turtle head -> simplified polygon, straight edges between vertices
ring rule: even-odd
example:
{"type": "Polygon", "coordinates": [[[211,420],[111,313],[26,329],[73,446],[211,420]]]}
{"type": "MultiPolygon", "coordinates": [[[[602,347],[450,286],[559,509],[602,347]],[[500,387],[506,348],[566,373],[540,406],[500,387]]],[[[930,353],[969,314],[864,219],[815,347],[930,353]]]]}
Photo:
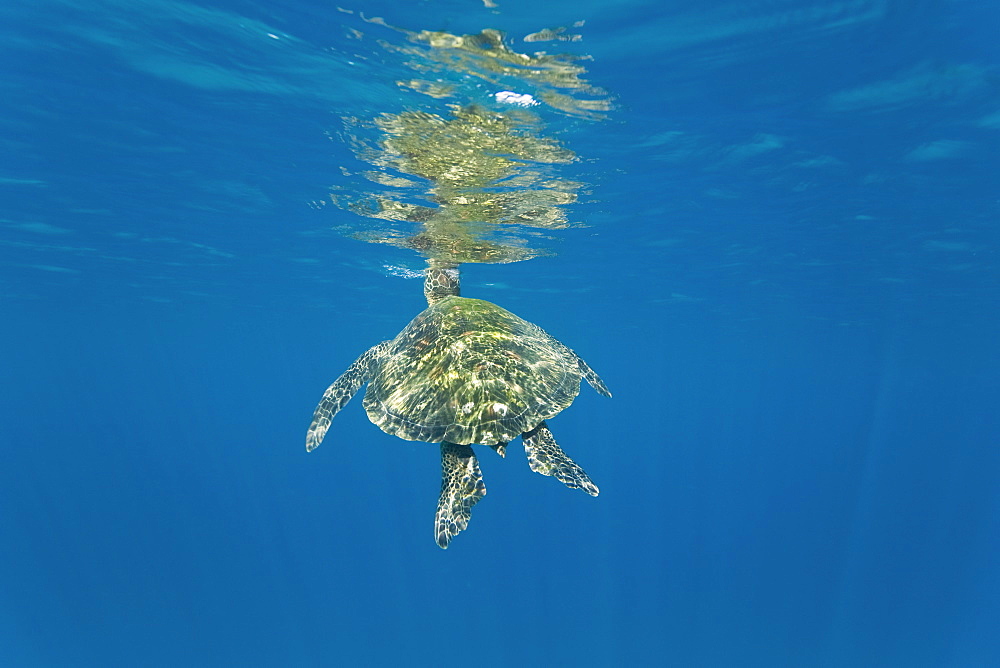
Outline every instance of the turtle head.
{"type": "Polygon", "coordinates": [[[425,272],[424,293],[429,305],[449,296],[458,296],[460,292],[460,283],[458,265],[454,264],[430,261],[425,272]]]}

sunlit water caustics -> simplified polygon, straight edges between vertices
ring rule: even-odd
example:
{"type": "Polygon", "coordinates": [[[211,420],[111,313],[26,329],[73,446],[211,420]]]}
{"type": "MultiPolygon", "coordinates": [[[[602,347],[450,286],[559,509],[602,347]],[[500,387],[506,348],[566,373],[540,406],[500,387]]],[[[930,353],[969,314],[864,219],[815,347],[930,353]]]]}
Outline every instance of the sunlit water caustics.
{"type": "MultiPolygon", "coordinates": [[[[0,202],[0,662],[4,665],[187,665],[1000,666],[1000,411],[1000,54],[1000,9],[985,1],[528,2],[500,0],[309,3],[37,0],[3,5],[0,202]],[[320,448],[307,455],[302,441],[322,392],[365,350],[399,335],[428,305],[422,286],[426,267],[461,271],[461,296],[491,303],[571,347],[615,394],[544,395],[538,380],[570,358],[549,342],[527,351],[520,323],[486,307],[478,328],[437,319],[399,348],[420,370],[403,382],[377,386],[396,434],[406,409],[457,411],[485,444],[442,446],[382,432],[359,394],[338,412],[320,448]],[[500,426],[515,411],[543,421],[587,478],[545,478],[547,441],[500,426]],[[437,548],[477,500],[483,479],[490,492],[446,552],[437,548]],[[461,383],[508,390],[458,402],[461,383]],[[548,396],[559,413],[511,406],[548,396]]],[[[448,438],[420,422],[424,440],[448,438]]]]}

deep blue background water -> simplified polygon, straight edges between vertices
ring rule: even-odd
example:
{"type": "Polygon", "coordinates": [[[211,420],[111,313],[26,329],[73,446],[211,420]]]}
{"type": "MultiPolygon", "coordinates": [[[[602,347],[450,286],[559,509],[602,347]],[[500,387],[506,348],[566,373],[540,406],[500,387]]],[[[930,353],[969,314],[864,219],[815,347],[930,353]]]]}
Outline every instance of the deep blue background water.
{"type": "Polygon", "coordinates": [[[589,79],[615,94],[618,108],[600,123],[543,113],[551,130],[584,159],[564,172],[592,184],[570,217],[589,225],[559,232],[554,256],[518,264],[466,267],[464,294],[491,299],[542,326],[586,357],[616,393],[610,401],[585,388],[574,406],[551,422],[560,442],[602,488],[596,500],[532,473],[514,446],[506,460],[480,453],[489,494],[448,552],[435,547],[431,529],[440,476],[437,447],[390,438],[368,423],[357,400],[340,413],[322,449],[305,455],[304,430],[322,390],[365,348],[394,334],[423,307],[419,281],[398,278],[390,267],[421,267],[409,251],[350,241],[329,228],[362,222],[323,202],[331,186],[360,187],[340,172],[359,165],[338,134],[343,116],[366,118],[415,103],[393,83],[410,72],[375,41],[402,42],[398,34],[321,3],[36,0],[4,4],[0,90],[0,661],[6,665],[373,665],[1000,666],[999,353],[1000,223],[1000,9],[986,1],[528,2],[368,2],[346,7],[412,30],[532,32],[585,19],[582,42],[527,46],[591,55],[589,79]]]}

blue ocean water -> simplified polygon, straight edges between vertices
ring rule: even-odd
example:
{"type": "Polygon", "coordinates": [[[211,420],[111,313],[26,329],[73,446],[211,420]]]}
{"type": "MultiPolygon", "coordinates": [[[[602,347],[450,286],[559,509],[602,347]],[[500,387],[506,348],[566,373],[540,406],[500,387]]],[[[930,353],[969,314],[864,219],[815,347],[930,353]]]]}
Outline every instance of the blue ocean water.
{"type": "MultiPolygon", "coordinates": [[[[3,4],[0,125],[0,664],[14,666],[361,665],[1000,666],[1000,352],[1000,60],[995,3],[946,0],[769,0],[701,2],[459,0],[359,3],[143,0],[38,0],[3,4]],[[547,131],[580,157],[559,173],[587,185],[568,211],[574,225],[543,241],[552,254],[519,263],[464,265],[463,294],[491,300],[543,327],[583,355],[615,392],[610,401],[584,387],[575,404],[550,422],[560,443],[602,488],[596,500],[529,471],[515,442],[505,459],[479,452],[489,493],[447,552],[434,545],[432,523],[441,470],[436,446],[391,438],[369,423],[356,397],[337,417],[321,449],[306,455],[304,433],[321,392],[361,351],[399,331],[423,306],[415,251],[359,241],[342,232],[371,222],[329,202],[330,189],[362,195],[361,163],[343,121],[447,104],[398,85],[415,74],[397,50],[407,40],[389,26],[463,34],[498,28],[516,51],[584,54],[588,80],[615,98],[603,120],[538,109],[547,131]],[[559,25],[582,40],[524,43],[523,36],[559,25]]],[[[495,88],[465,81],[485,104],[495,88]]]]}

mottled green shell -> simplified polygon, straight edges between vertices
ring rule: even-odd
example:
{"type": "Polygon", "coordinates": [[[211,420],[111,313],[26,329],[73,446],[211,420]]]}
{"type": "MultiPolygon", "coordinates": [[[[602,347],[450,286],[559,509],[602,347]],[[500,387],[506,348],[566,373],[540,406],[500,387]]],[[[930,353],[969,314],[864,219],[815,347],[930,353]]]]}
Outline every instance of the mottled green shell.
{"type": "Polygon", "coordinates": [[[535,325],[487,301],[451,296],[434,303],[416,317],[390,344],[368,386],[363,405],[371,421],[387,433],[409,440],[463,444],[492,444],[508,442],[569,406],[579,392],[582,375],[579,357],[535,325]]]}

